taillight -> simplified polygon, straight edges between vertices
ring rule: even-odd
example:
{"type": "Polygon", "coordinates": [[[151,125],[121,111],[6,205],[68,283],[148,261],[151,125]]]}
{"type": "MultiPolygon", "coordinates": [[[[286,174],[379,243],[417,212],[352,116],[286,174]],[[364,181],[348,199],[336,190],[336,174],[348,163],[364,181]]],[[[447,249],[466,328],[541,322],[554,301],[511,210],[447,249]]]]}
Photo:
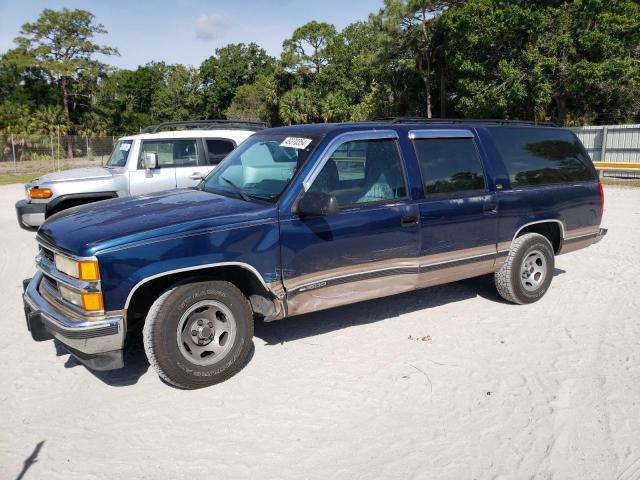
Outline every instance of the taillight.
{"type": "Polygon", "coordinates": [[[600,201],[601,213],[601,217],[603,216],[604,212],[604,193],[603,186],[601,182],[599,182],[599,187],[600,201]]]}

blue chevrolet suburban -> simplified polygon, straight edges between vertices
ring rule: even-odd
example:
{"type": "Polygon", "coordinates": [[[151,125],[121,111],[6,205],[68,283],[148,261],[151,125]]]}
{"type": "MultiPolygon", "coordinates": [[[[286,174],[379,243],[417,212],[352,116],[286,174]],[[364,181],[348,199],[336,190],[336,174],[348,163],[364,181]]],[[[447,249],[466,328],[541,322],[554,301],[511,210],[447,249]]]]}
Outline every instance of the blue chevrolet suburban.
{"type": "Polygon", "coordinates": [[[68,209],[49,218],[38,231],[37,274],[24,282],[24,301],[28,327],[35,341],[56,339],[89,368],[106,370],[123,367],[123,349],[140,331],[149,361],[163,380],[180,388],[199,388],[223,381],[241,369],[251,355],[254,318],[268,321],[492,273],[498,293],[511,303],[524,304],[540,300],[552,282],[555,256],[590,246],[607,232],[600,227],[603,209],[603,190],[587,153],[572,131],[547,125],[502,121],[398,119],[371,122],[302,125],[268,129],[254,134],[229,155],[195,188],[117,199],[68,209]]]}

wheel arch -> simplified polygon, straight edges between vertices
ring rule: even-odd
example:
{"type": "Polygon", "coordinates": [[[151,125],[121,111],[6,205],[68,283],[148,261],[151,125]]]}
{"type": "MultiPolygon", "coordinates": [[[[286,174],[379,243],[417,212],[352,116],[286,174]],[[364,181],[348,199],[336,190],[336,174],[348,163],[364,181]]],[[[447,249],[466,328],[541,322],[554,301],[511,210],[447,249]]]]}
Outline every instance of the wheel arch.
{"type": "Polygon", "coordinates": [[[124,310],[128,320],[137,321],[143,321],[149,309],[158,297],[169,288],[182,284],[203,281],[226,281],[236,286],[247,298],[258,297],[271,301],[277,299],[277,294],[270,285],[265,282],[261,274],[253,266],[240,262],[227,262],[166,271],[147,277],[136,284],[129,293],[125,302],[124,310]]]}
{"type": "Polygon", "coordinates": [[[118,193],[111,191],[102,192],[80,193],[62,195],[51,200],[47,205],[45,214],[47,218],[61,211],[72,207],[109,199],[118,198],[118,193]]]}
{"type": "Polygon", "coordinates": [[[565,227],[563,222],[558,219],[544,219],[526,223],[518,228],[512,239],[511,244],[517,238],[527,233],[537,233],[543,236],[549,240],[553,247],[555,254],[558,254],[562,246],[563,241],[565,237],[565,227]]]}

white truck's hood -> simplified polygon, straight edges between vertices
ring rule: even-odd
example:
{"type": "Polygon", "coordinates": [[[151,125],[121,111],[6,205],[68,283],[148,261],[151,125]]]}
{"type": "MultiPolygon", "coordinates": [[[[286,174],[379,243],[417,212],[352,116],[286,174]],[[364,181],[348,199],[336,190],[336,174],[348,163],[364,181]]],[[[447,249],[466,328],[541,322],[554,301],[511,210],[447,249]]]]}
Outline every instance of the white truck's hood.
{"type": "Polygon", "coordinates": [[[114,173],[119,173],[117,170],[100,167],[86,167],[50,173],[37,178],[29,183],[36,185],[41,185],[47,183],[54,183],[78,180],[87,180],[112,177],[114,173]]]}

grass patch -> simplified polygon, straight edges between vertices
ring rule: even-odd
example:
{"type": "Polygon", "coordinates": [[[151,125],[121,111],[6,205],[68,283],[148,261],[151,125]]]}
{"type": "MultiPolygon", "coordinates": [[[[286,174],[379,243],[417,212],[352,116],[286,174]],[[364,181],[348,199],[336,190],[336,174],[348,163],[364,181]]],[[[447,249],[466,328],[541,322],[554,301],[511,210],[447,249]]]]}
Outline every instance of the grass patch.
{"type": "Polygon", "coordinates": [[[619,178],[605,177],[601,179],[601,183],[605,185],[619,186],[640,187],[640,179],[625,179],[619,178]]]}
{"type": "Polygon", "coordinates": [[[39,173],[33,173],[11,174],[0,174],[0,185],[17,184],[23,184],[27,182],[32,179],[44,174],[43,171],[39,173]]]}

